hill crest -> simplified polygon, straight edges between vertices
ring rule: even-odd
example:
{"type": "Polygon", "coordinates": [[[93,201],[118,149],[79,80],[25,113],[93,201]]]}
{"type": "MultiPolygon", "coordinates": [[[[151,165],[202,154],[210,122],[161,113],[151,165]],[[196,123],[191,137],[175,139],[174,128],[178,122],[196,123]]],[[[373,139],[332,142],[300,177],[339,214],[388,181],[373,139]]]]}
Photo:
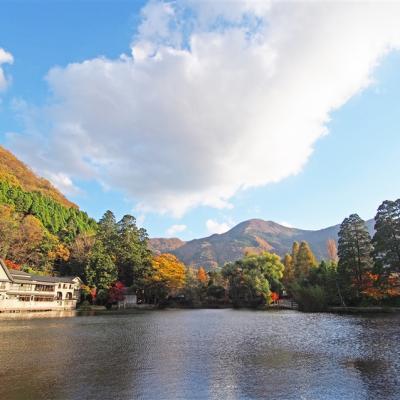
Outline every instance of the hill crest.
{"type": "Polygon", "coordinates": [[[0,147],[0,180],[6,180],[13,184],[21,187],[25,192],[40,192],[45,196],[51,198],[62,205],[69,208],[78,208],[78,206],[69,200],[46,179],[37,176],[30,168],[17,158],[8,150],[1,146],[0,147]]]}

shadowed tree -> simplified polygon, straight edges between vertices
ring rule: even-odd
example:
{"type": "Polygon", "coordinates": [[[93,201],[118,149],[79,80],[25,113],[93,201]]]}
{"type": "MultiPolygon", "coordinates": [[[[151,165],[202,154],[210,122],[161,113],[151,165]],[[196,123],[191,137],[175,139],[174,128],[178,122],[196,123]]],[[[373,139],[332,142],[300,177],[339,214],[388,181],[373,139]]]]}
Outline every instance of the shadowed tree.
{"type": "Polygon", "coordinates": [[[365,287],[365,283],[366,273],[372,270],[372,261],[371,256],[372,248],[370,236],[364,221],[356,214],[352,214],[341,223],[339,234],[339,239],[338,254],[339,258],[338,269],[338,278],[342,294],[346,300],[357,303],[361,298],[361,294],[365,287]]]}
{"type": "Polygon", "coordinates": [[[400,199],[393,201],[384,201],[378,209],[375,218],[375,234],[373,238],[373,242],[374,248],[373,255],[377,272],[386,276],[388,276],[394,272],[400,272],[400,199]]]}

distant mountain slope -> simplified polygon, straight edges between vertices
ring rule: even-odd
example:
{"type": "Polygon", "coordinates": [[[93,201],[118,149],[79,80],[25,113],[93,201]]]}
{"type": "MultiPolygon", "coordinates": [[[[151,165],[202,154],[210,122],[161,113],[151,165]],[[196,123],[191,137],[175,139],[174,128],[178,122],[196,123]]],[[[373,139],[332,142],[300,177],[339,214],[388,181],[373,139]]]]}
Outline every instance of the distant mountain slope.
{"type": "Polygon", "coordinates": [[[68,207],[78,208],[75,204],[66,199],[66,197],[60,192],[47,180],[36,175],[22,162],[15,157],[11,152],[0,146],[0,180],[5,179],[21,187],[25,192],[39,192],[46,196],[51,198],[63,206],[68,207]]]}
{"type": "Polygon", "coordinates": [[[170,252],[177,249],[187,243],[177,238],[154,238],[149,241],[149,244],[150,250],[156,253],[161,253],[170,252]]]}
{"type": "MultiPolygon", "coordinates": [[[[171,252],[181,259],[186,265],[203,266],[209,269],[240,258],[244,255],[246,251],[259,252],[266,250],[277,253],[282,256],[291,249],[293,241],[308,241],[318,259],[327,258],[326,241],[331,238],[336,240],[339,229],[338,225],[315,231],[285,227],[272,221],[266,221],[259,219],[252,219],[238,224],[226,233],[213,235],[205,238],[183,242],[178,239],[150,239],[150,247],[157,252],[171,252]]],[[[366,224],[372,234],[374,221],[370,219],[366,224]]]]}

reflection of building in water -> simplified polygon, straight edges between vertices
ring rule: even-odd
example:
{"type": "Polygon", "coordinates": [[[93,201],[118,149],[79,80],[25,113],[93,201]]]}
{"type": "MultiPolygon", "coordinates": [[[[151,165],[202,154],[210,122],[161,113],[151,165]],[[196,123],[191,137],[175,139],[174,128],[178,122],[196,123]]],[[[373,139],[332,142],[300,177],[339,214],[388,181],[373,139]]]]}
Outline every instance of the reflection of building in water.
{"type": "Polygon", "coordinates": [[[0,312],[7,311],[32,311],[59,310],[74,309],[80,296],[80,288],[82,281],[77,277],[55,277],[34,275],[22,271],[10,270],[6,267],[5,263],[0,259],[0,312]]]}

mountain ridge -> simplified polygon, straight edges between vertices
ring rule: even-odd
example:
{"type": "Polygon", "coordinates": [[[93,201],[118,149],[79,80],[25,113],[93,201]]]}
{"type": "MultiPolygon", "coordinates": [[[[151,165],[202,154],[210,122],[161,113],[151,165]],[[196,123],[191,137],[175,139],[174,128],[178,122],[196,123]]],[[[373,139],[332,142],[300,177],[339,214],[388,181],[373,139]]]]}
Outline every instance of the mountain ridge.
{"type": "MultiPolygon", "coordinates": [[[[180,258],[185,264],[197,267],[202,266],[211,269],[223,264],[240,258],[247,252],[254,252],[271,251],[281,256],[290,251],[293,241],[307,241],[318,259],[327,258],[326,240],[331,239],[337,240],[340,224],[317,230],[309,230],[287,227],[272,221],[267,221],[260,219],[250,219],[239,223],[223,234],[214,234],[207,237],[183,241],[177,238],[150,238],[149,243],[151,250],[157,253],[164,252],[170,252],[180,258]],[[162,242],[162,247],[158,244],[162,242]]],[[[366,223],[368,230],[373,234],[374,219],[369,219],[366,223]]]]}

